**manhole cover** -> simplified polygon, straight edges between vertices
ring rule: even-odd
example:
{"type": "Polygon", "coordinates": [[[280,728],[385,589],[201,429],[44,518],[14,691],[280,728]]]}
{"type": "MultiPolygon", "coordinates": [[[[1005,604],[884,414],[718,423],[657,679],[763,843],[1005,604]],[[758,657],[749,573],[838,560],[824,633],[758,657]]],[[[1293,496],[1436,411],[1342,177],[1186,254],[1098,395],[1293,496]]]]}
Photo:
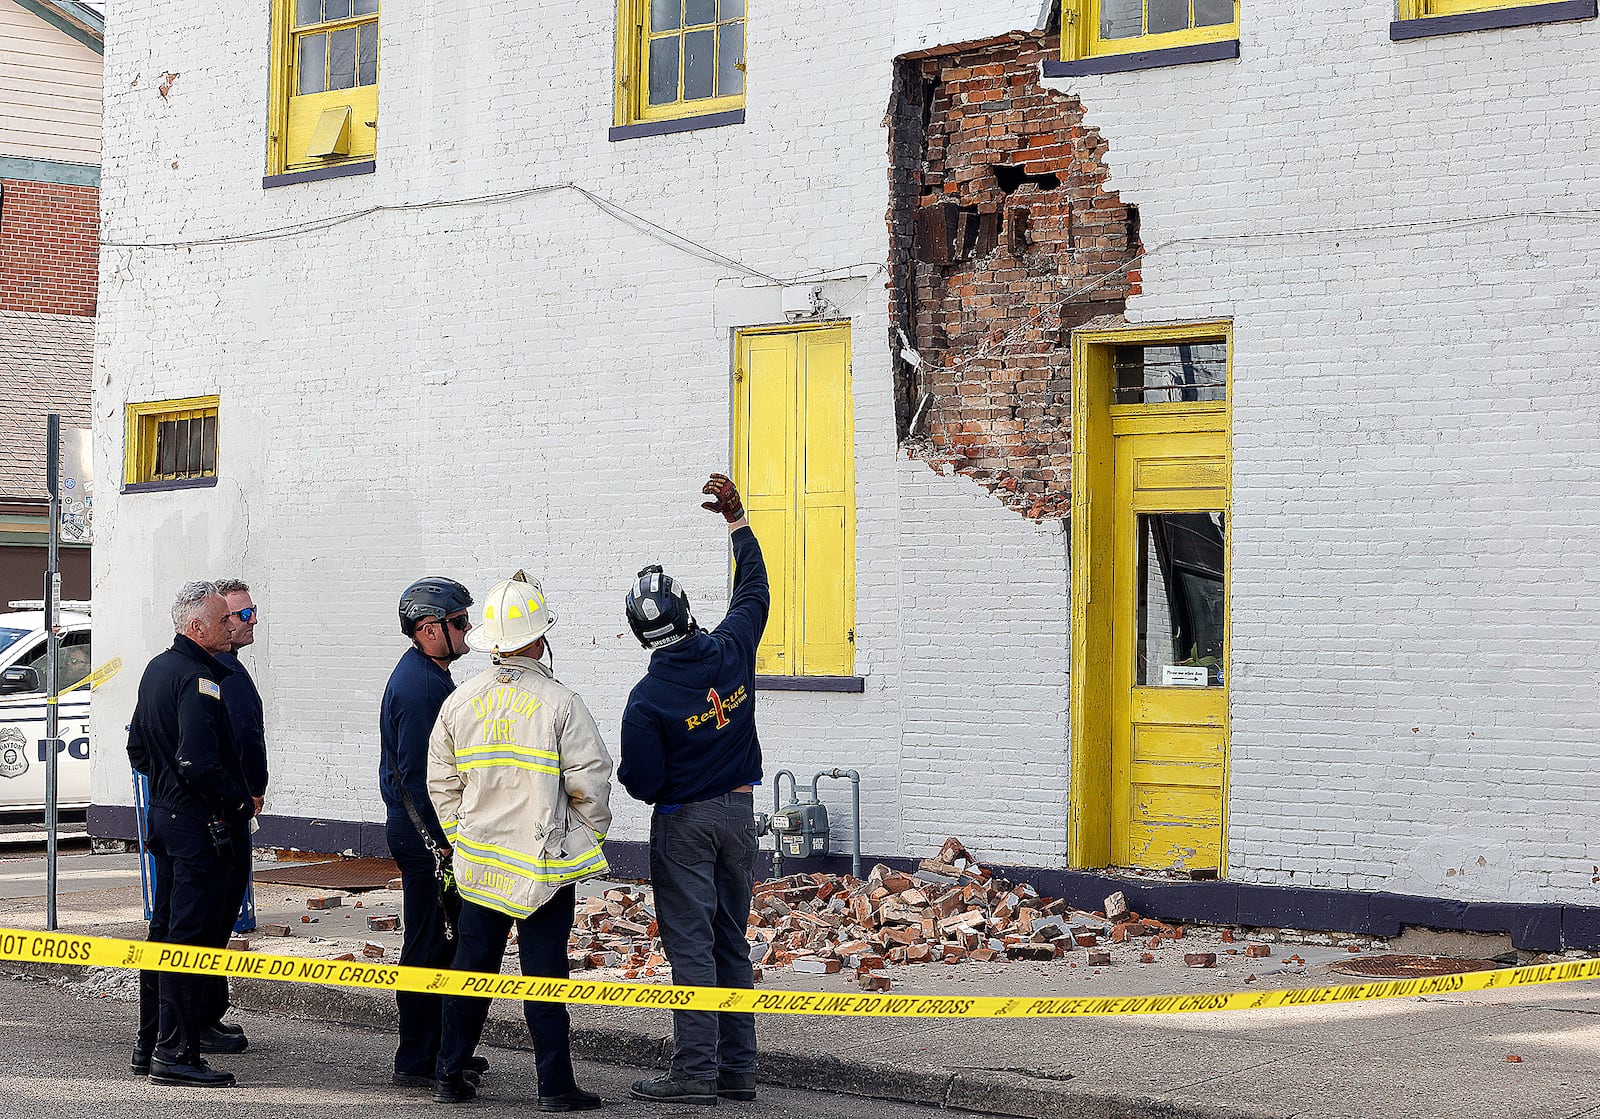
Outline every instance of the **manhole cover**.
{"type": "Polygon", "coordinates": [[[352,890],[378,889],[384,887],[389,880],[399,875],[398,867],[392,860],[375,858],[349,858],[319,863],[290,865],[254,873],[255,883],[273,883],[307,887],[352,890]]]}
{"type": "Polygon", "coordinates": [[[1332,971],[1369,978],[1398,979],[1420,978],[1494,969],[1500,966],[1492,960],[1447,958],[1405,955],[1384,955],[1345,960],[1329,965],[1332,971]]]}

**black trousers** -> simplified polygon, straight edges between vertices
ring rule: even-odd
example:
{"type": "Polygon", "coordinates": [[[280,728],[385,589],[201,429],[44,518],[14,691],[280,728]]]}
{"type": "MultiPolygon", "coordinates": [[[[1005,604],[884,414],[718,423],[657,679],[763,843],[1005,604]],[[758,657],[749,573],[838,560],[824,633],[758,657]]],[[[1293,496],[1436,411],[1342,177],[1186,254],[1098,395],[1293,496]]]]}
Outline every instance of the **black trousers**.
{"type": "MultiPolygon", "coordinates": [[[[386,829],[387,845],[401,872],[403,941],[399,963],[404,966],[442,968],[451,966],[453,949],[445,934],[443,917],[439,907],[434,860],[409,820],[390,817],[386,829]]],[[[394,1071],[399,1074],[432,1077],[439,1057],[441,996],[409,992],[396,992],[400,1041],[394,1059],[394,1071]]]]}
{"type": "MultiPolygon", "coordinates": [[[[509,932],[514,922],[518,928],[522,975],[564,979],[568,977],[567,949],[575,912],[575,888],[570,885],[558,890],[547,903],[528,917],[519,919],[464,900],[458,926],[454,970],[499,974],[509,932]]],[[[566,1094],[576,1089],[570,1049],[570,1019],[565,1003],[523,1001],[524,1014],[535,1049],[539,1096],[566,1094]]],[[[443,1037],[436,1074],[442,1078],[458,1073],[480,1039],[492,999],[479,997],[447,996],[443,998],[443,1037]]]]}
{"type": "MultiPolygon", "coordinates": [[[[230,827],[231,849],[226,858],[217,851],[204,820],[153,806],[148,816],[148,844],[156,863],[156,886],[149,940],[211,948],[226,946],[234,922],[238,902],[232,886],[240,863],[248,867],[248,828],[243,822],[230,827]]],[[[198,1056],[199,1034],[220,1015],[216,982],[213,978],[175,973],[144,972],[141,976],[141,1016],[139,1046],[165,1062],[190,1063],[198,1056]]],[[[221,1007],[226,1008],[226,984],[221,993],[221,1007]]]]}
{"type": "MultiPolygon", "coordinates": [[[[243,903],[251,866],[248,823],[232,829],[234,841],[224,874],[217,887],[225,896],[221,902],[224,920],[214,931],[210,947],[225,948],[243,903]]],[[[160,987],[162,972],[142,971],[140,985],[140,1020],[137,1047],[147,1053],[153,1049],[159,1029],[160,987]]],[[[228,979],[220,976],[192,977],[197,986],[196,996],[202,1028],[213,1026],[222,1020],[229,1006],[228,979]]],[[[152,904],[153,915],[147,940],[168,941],[167,915],[152,904]]],[[[156,883],[159,892],[163,876],[158,855],[156,883]]],[[[152,817],[163,810],[155,807],[149,811],[152,817]]]]}

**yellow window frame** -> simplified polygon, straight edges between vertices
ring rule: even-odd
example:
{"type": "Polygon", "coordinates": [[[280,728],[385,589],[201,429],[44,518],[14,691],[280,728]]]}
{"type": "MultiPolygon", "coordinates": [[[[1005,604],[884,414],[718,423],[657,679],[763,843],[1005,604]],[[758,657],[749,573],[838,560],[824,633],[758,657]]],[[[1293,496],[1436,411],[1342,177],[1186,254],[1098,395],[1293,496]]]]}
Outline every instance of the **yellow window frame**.
{"type": "Polygon", "coordinates": [[[735,337],[733,475],[762,548],[771,582],[772,607],[757,659],[758,674],[800,677],[852,676],[855,672],[856,526],[851,334],[848,322],[739,330],[735,337]],[[780,473],[785,484],[771,484],[780,473]]]}
{"type": "Polygon", "coordinates": [[[1551,0],[1399,0],[1397,16],[1400,20],[1418,19],[1508,9],[1546,3],[1551,0]]]}
{"type": "MultiPolygon", "coordinates": [[[[651,105],[649,101],[649,41],[653,37],[649,25],[651,0],[618,0],[616,31],[616,64],[614,102],[614,124],[619,127],[643,122],[704,116],[744,108],[748,86],[748,73],[745,60],[738,63],[738,69],[745,77],[745,91],[736,95],[688,100],[679,99],[667,104],[651,105]]],[[[749,0],[746,0],[742,49],[748,60],[749,16],[749,0]]],[[[680,95],[682,86],[682,71],[680,66],[679,77],[680,95]]]]}
{"type": "Polygon", "coordinates": [[[268,174],[279,174],[374,160],[377,152],[378,92],[381,82],[381,10],[295,28],[295,0],[272,0],[269,69],[268,174]],[[378,81],[373,84],[301,95],[294,92],[299,88],[299,38],[311,34],[319,35],[369,24],[378,27],[378,81]],[[349,110],[347,139],[319,156],[310,154],[320,124],[343,109],[349,110]]]}
{"type": "Polygon", "coordinates": [[[220,431],[215,425],[210,466],[163,473],[158,470],[157,456],[161,425],[177,421],[210,419],[216,426],[219,422],[220,396],[207,396],[147,402],[129,402],[125,408],[125,451],[124,478],[127,485],[197,481],[215,478],[220,454],[220,431]]]}
{"type": "Polygon", "coordinates": [[[1100,35],[1101,0],[1062,0],[1062,59],[1068,61],[1096,57],[1232,41],[1239,38],[1239,0],[1234,0],[1234,13],[1232,23],[1114,39],[1103,39],[1100,35]]]}

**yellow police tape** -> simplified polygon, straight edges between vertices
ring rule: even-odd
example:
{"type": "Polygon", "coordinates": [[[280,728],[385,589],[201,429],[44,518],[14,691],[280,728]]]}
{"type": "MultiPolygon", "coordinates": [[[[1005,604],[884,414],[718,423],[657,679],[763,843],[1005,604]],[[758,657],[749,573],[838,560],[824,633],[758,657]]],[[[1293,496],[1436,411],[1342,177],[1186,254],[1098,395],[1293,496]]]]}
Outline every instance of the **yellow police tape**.
{"type": "Polygon", "coordinates": [[[80,935],[0,928],[0,959],[214,975],[385,990],[664,1009],[848,1016],[966,1018],[1057,1018],[1232,1011],[1295,1007],[1513,988],[1600,978],[1600,959],[1421,978],[1315,988],[1166,995],[1009,997],[770,991],[509,976],[354,961],[311,959],[80,935]]]}

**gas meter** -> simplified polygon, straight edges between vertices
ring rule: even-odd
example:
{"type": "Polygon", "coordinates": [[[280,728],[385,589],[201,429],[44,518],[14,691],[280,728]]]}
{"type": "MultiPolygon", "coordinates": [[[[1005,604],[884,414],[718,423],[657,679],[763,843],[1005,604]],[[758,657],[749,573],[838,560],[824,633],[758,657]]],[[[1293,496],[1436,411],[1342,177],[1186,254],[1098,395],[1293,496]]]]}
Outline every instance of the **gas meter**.
{"type": "Polygon", "coordinates": [[[825,807],[822,803],[793,801],[774,812],[770,825],[782,855],[789,858],[804,858],[828,853],[829,826],[825,807]]]}

